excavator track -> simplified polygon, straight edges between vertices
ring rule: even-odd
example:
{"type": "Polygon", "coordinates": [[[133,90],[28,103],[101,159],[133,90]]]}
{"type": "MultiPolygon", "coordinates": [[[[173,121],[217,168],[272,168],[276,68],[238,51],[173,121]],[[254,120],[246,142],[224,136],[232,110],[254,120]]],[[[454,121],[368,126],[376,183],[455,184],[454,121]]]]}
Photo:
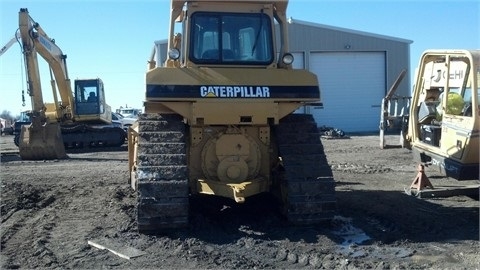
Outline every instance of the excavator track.
{"type": "MultiPolygon", "coordinates": [[[[90,147],[88,148],[96,147],[94,148],[109,147],[117,147],[121,146],[125,143],[126,133],[121,127],[91,127],[84,124],[79,124],[74,126],[62,126],[61,131],[63,142],[66,149],[80,149],[90,147]]],[[[20,136],[19,133],[14,136],[14,142],[17,147],[19,146],[20,136]]]]}
{"type": "Polygon", "coordinates": [[[126,135],[125,131],[122,128],[118,127],[109,126],[103,127],[102,126],[96,127],[83,124],[78,124],[69,126],[63,125],[61,127],[61,131],[64,144],[66,148],[104,147],[119,147],[125,143],[126,135]]]}
{"type": "Polygon", "coordinates": [[[292,224],[301,225],[311,225],[330,220],[333,218],[336,208],[335,185],[332,171],[325,155],[323,146],[320,139],[320,134],[312,115],[306,114],[291,114],[280,120],[279,124],[276,128],[276,137],[279,151],[282,161],[282,169],[276,175],[279,181],[283,206],[283,213],[292,224]]]}
{"type": "Polygon", "coordinates": [[[137,181],[138,199],[137,213],[138,231],[145,233],[152,233],[169,229],[186,227],[188,224],[189,202],[186,135],[186,128],[181,116],[174,114],[141,114],[138,121],[138,129],[139,133],[137,155],[137,167],[135,173],[135,177],[137,181]]]}

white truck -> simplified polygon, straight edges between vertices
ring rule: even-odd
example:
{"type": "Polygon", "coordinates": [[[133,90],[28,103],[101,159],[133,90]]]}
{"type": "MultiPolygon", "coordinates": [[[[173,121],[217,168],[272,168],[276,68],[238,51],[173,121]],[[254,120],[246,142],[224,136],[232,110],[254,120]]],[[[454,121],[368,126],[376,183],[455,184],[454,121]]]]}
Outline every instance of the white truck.
{"type": "Polygon", "coordinates": [[[131,107],[128,107],[128,105],[124,106],[126,107],[120,106],[120,108],[116,109],[116,113],[120,114],[124,117],[131,118],[137,118],[139,114],[143,113],[142,112],[142,109],[135,108],[131,107]]]}

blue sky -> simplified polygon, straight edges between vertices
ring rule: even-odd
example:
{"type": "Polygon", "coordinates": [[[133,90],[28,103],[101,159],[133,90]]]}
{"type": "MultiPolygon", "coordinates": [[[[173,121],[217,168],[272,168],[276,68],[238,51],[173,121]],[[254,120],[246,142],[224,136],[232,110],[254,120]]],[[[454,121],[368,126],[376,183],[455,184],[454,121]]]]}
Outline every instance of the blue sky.
{"type": "MultiPolygon", "coordinates": [[[[0,47],[8,42],[18,27],[18,12],[20,8],[28,8],[32,18],[39,23],[50,37],[54,39],[66,56],[70,79],[101,78],[105,85],[107,102],[113,109],[127,105],[141,108],[144,97],[144,74],[154,41],[167,38],[170,1],[166,0],[111,0],[95,1],[49,0],[42,1],[0,0],[0,47]]],[[[423,0],[410,1],[406,0],[356,0],[290,0],[287,16],[299,20],[405,39],[413,41],[410,48],[411,55],[409,68],[412,73],[422,52],[427,49],[454,48],[480,49],[480,1],[468,0],[447,1],[423,0]]],[[[25,75],[22,71],[22,58],[19,44],[14,44],[7,52],[0,57],[0,112],[8,111],[17,116],[21,111],[30,109],[29,97],[25,92],[26,106],[22,107],[22,89],[26,91],[25,75]]],[[[52,101],[50,91],[48,69],[41,58],[42,82],[45,102],[52,101]]]]}

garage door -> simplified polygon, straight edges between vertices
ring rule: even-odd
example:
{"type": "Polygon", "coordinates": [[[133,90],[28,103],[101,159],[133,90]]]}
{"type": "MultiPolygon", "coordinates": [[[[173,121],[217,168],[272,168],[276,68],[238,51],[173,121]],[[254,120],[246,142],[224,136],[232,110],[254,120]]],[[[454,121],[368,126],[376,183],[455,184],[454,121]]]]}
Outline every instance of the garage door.
{"type": "Polygon", "coordinates": [[[318,126],[326,126],[338,128],[347,132],[371,132],[378,131],[381,101],[385,94],[386,85],[385,82],[385,52],[318,52],[310,54],[310,70],[318,76],[320,85],[323,107],[314,107],[311,111],[314,116],[318,126]]]}

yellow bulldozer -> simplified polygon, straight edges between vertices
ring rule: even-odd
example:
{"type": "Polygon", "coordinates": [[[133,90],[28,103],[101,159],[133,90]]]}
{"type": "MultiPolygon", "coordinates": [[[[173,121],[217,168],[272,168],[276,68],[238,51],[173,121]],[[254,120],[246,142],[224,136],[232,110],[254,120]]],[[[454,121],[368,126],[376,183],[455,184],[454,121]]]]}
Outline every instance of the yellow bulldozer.
{"type": "Polygon", "coordinates": [[[128,140],[130,184],[138,193],[137,218],[139,231],[147,232],[188,226],[189,197],[198,194],[222,196],[243,204],[250,196],[269,191],[277,196],[288,220],[294,224],[313,224],[333,218],[336,206],[334,181],[331,169],[326,159],[317,126],[312,115],[293,113],[299,108],[320,102],[320,90],[316,75],[305,70],[292,69],[293,56],[289,51],[288,41],[287,0],[282,0],[172,0],[168,44],[168,55],[165,63],[157,63],[151,58],[146,75],[146,92],[145,109],[138,121],[128,132],[128,140]]]}

